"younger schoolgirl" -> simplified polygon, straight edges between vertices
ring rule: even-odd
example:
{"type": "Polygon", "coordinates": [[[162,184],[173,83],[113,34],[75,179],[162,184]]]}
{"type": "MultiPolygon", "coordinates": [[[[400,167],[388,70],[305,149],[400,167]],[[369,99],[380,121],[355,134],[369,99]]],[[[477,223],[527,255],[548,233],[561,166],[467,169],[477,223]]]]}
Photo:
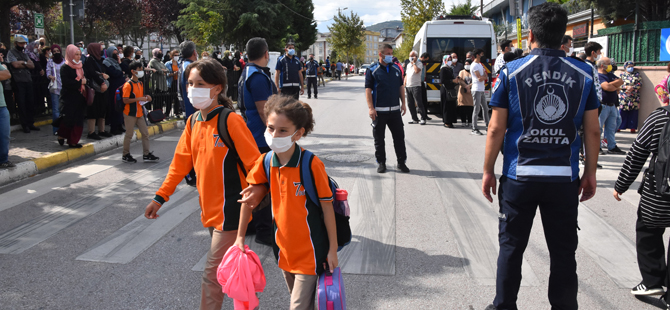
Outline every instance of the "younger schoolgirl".
{"type": "Polygon", "coordinates": [[[241,116],[235,113],[228,114],[226,123],[227,130],[242,163],[238,164],[237,158],[220,138],[217,127],[222,110],[226,107],[232,110],[233,106],[224,93],[227,83],[226,75],[222,66],[213,59],[197,61],[189,65],[184,72],[188,87],[188,97],[195,108],[200,110],[201,114],[192,114],[196,118],[194,123],[189,119],[179,141],[168,173],[163,184],[146,208],[145,216],[150,219],[158,218],[157,212],[163,204],[167,202],[183,178],[194,168],[197,175],[197,185],[203,226],[209,228],[212,239],[202,280],[200,309],[221,309],[224,296],[222,288],[217,279],[217,269],[225,253],[235,242],[239,222],[241,190],[248,186],[241,168],[249,172],[260,155],[254,139],[241,116]]]}
{"type": "Polygon", "coordinates": [[[300,175],[300,164],[305,151],[295,143],[313,130],[314,122],[310,106],[291,97],[275,95],[270,97],[265,106],[267,121],[266,141],[273,151],[270,167],[270,180],[266,177],[264,159],[270,153],[260,156],[246,178],[250,185],[242,192],[244,196],[239,228],[235,244],[244,251],[244,240],[247,223],[253,207],[257,206],[265,194],[269,185],[272,201],[273,220],[275,232],[274,253],[284,277],[291,297],[290,310],[314,309],[315,294],[318,277],[325,269],[332,270],[338,266],[336,225],[332,202],[333,196],[323,162],[315,156],[311,162],[310,167],[320,202],[313,202],[307,199],[300,175]]]}

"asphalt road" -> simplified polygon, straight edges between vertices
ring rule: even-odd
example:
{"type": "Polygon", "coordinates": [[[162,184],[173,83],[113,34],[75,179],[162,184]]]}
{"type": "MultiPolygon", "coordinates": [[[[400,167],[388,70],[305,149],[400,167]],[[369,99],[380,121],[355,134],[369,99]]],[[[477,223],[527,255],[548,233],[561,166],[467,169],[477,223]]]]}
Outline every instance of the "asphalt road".
{"type": "MultiPolygon", "coordinates": [[[[388,174],[376,174],[372,133],[365,102],[362,76],[346,80],[334,81],[319,89],[319,99],[306,100],[313,106],[316,122],[315,132],[298,142],[324,160],[328,171],[350,195],[354,241],[339,254],[345,282],[348,309],[483,309],[493,300],[497,249],[497,202],[489,204],[480,192],[485,136],[471,136],[468,128],[445,129],[437,116],[425,126],[405,125],[410,174],[396,173],[391,136],[387,131],[388,174]]],[[[118,149],[68,167],[0,188],[0,309],[196,309],[199,303],[202,263],[209,244],[209,235],[200,222],[196,191],[182,183],[170,202],[163,207],[159,221],[143,219],[143,210],[162,182],[181,131],[177,130],[151,139],[151,148],[162,160],[158,163],[123,164],[118,149]]],[[[661,305],[652,298],[638,301],[628,291],[640,281],[634,249],[634,228],[638,196],[633,189],[626,193],[622,202],[616,202],[610,194],[624,156],[606,155],[599,161],[605,168],[598,171],[598,190],[595,198],[580,206],[579,230],[580,243],[577,253],[579,281],[579,304],[582,309],[657,309],[661,305]]],[[[547,294],[549,258],[538,214],[524,261],[523,281],[518,302],[520,309],[550,309],[547,294]]],[[[262,309],[287,309],[289,297],[282,276],[268,248],[257,244],[251,245],[261,257],[267,278],[267,288],[260,295],[262,309]]],[[[635,137],[629,133],[619,133],[617,137],[622,148],[627,150],[635,137]]],[[[141,154],[141,144],[135,143],[131,149],[136,158],[141,154]]],[[[223,309],[232,309],[232,301],[226,300],[223,309]]]]}

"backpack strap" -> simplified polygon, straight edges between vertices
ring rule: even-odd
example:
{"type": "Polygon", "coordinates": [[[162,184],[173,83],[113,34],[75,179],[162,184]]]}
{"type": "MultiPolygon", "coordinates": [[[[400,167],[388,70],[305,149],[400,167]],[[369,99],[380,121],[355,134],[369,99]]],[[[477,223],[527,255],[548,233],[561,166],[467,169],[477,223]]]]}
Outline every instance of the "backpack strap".
{"type": "Polygon", "coordinates": [[[313,175],[312,176],[311,165],[314,157],[313,153],[305,149],[302,154],[300,163],[299,164],[301,178],[301,182],[305,190],[306,195],[311,201],[317,205],[319,205],[320,202],[313,175]]]}
{"type": "Polygon", "coordinates": [[[189,116],[190,130],[192,131],[197,119],[197,118],[200,114],[201,113],[200,110],[196,111],[196,112],[189,116]]]}
{"type": "Polygon", "coordinates": [[[243,173],[246,179],[247,172],[243,162],[242,162],[240,157],[230,136],[228,129],[227,121],[228,117],[231,113],[235,113],[230,109],[225,107],[219,112],[219,116],[217,126],[217,130],[219,137],[223,142],[229,150],[231,150],[234,157],[239,167],[243,173]]]}
{"type": "Polygon", "coordinates": [[[270,151],[262,156],[264,156],[263,163],[265,164],[263,165],[267,180],[268,180],[268,186],[270,183],[270,178],[271,164],[274,153],[274,151],[270,151]]]}

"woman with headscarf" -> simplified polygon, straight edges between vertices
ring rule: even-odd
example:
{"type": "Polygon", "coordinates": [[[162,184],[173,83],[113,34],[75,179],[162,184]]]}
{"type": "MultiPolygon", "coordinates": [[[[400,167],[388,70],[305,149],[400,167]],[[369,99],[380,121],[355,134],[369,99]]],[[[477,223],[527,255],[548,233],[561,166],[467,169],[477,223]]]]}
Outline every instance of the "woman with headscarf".
{"type": "Polygon", "coordinates": [[[639,72],[635,71],[634,65],[635,65],[633,61],[628,61],[624,63],[624,73],[622,73],[620,77],[624,83],[620,92],[619,93],[619,108],[622,121],[619,129],[621,130],[630,129],[632,134],[636,132],[638,125],[638,114],[640,99],[641,79],[639,72]]]}
{"type": "Polygon", "coordinates": [[[227,92],[226,96],[232,100],[233,96],[233,90],[235,82],[234,77],[235,74],[234,69],[234,65],[233,56],[230,51],[226,50],[223,57],[222,64],[226,70],[226,74],[228,85],[227,92]]]}
{"type": "Polygon", "coordinates": [[[158,48],[152,49],[152,55],[153,57],[150,61],[148,67],[155,70],[151,77],[151,83],[153,103],[153,108],[156,109],[160,108],[165,111],[164,107],[166,104],[168,98],[166,93],[168,89],[167,85],[166,76],[168,70],[161,60],[163,56],[162,50],[158,48]]]}
{"type": "Polygon", "coordinates": [[[474,102],[471,91],[472,83],[472,76],[470,73],[470,67],[472,62],[470,59],[466,59],[465,61],[463,70],[461,70],[458,76],[458,83],[460,86],[458,93],[457,102],[458,107],[457,107],[461,120],[463,127],[468,127],[470,122],[474,106],[474,102]]]}
{"type": "Polygon", "coordinates": [[[71,44],[67,46],[65,60],[65,65],[61,67],[60,73],[62,86],[60,94],[61,118],[58,133],[58,143],[63,146],[66,138],[69,148],[80,148],[83,146],[78,143],[81,137],[83,130],[83,123],[85,118],[86,100],[84,96],[86,80],[81,59],[81,52],[79,48],[71,44]]]}
{"type": "Polygon", "coordinates": [[[39,41],[33,41],[28,44],[25,50],[25,52],[34,63],[34,68],[30,69],[33,88],[33,115],[37,116],[45,112],[46,108],[45,104],[46,90],[44,83],[45,79],[45,73],[44,68],[41,64],[39,54],[39,41]]]}
{"type": "Polygon", "coordinates": [[[103,64],[109,77],[109,87],[106,93],[107,99],[107,118],[110,123],[110,134],[115,135],[119,135],[125,132],[122,127],[124,122],[123,113],[116,110],[114,97],[117,89],[125,83],[125,79],[124,72],[120,66],[119,61],[120,63],[121,52],[115,46],[111,46],[106,49],[107,58],[103,62],[103,64]]]}
{"type": "Polygon", "coordinates": [[[100,86],[102,92],[95,92],[93,103],[86,108],[87,126],[88,132],[87,139],[100,140],[104,137],[111,137],[112,135],[105,131],[105,117],[108,109],[106,92],[108,87],[105,82],[109,77],[106,73],[106,68],[103,64],[102,56],[102,45],[98,43],[90,43],[87,48],[89,55],[83,66],[85,75],[89,83],[94,82],[100,86]],[[98,133],[95,132],[96,126],[96,119],[98,123],[98,133]]]}
{"type": "Polygon", "coordinates": [[[167,118],[170,115],[171,107],[174,107],[174,114],[177,115],[181,113],[179,110],[180,105],[179,100],[178,93],[179,61],[179,50],[174,50],[168,53],[170,58],[165,64],[168,71],[166,77],[168,89],[168,96],[165,114],[167,118]]]}
{"type": "Polygon", "coordinates": [[[46,74],[49,80],[53,82],[55,87],[49,89],[52,106],[53,132],[55,136],[58,131],[57,121],[60,115],[60,108],[59,103],[62,86],[61,73],[60,75],[61,68],[65,63],[61,51],[61,47],[56,44],[51,45],[52,58],[48,59],[46,69],[46,74]]]}
{"type": "Polygon", "coordinates": [[[451,56],[448,54],[443,56],[442,65],[439,73],[440,81],[442,84],[440,89],[442,109],[442,118],[445,127],[454,128],[453,123],[457,122],[456,105],[457,96],[456,87],[459,80],[459,77],[454,78],[451,56]]]}

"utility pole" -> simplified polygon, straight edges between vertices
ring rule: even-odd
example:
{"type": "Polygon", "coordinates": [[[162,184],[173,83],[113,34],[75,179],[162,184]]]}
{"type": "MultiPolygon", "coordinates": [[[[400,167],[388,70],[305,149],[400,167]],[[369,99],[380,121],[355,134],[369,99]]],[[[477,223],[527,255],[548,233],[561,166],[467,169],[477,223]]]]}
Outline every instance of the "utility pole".
{"type": "Polygon", "coordinates": [[[70,25],[71,43],[74,44],[75,42],[74,35],[73,16],[73,9],[74,3],[73,5],[73,0],[70,0],[70,25]]]}
{"type": "Polygon", "coordinates": [[[481,0],[480,3],[480,15],[483,19],[484,16],[483,15],[483,8],[484,4],[483,0],[481,0]]]}

